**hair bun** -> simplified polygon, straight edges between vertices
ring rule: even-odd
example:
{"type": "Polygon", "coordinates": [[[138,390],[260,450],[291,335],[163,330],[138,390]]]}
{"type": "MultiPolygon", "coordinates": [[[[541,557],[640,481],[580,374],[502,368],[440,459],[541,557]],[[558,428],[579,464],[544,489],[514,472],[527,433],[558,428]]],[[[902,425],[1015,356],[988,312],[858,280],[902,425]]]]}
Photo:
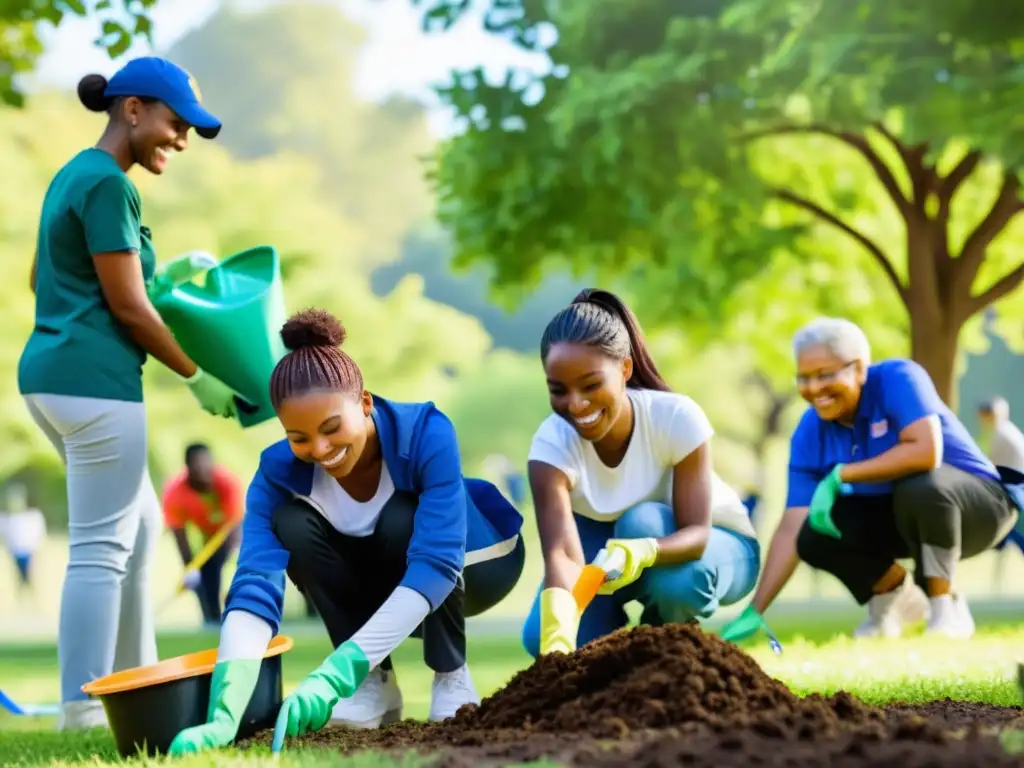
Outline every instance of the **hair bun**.
{"type": "Polygon", "coordinates": [[[294,314],[288,318],[281,330],[281,337],[287,347],[293,351],[305,347],[338,347],[345,339],[345,327],[341,325],[341,321],[326,309],[315,309],[311,307],[294,314]]]}
{"type": "Polygon", "coordinates": [[[309,347],[339,347],[346,338],[346,331],[340,321],[329,312],[323,309],[309,308],[296,313],[285,322],[281,330],[281,337],[287,349],[292,350],[309,347]]]}
{"type": "Polygon", "coordinates": [[[81,103],[89,110],[95,112],[106,112],[114,101],[105,95],[108,82],[107,78],[98,74],[88,74],[81,79],[77,87],[77,92],[81,103]]]}

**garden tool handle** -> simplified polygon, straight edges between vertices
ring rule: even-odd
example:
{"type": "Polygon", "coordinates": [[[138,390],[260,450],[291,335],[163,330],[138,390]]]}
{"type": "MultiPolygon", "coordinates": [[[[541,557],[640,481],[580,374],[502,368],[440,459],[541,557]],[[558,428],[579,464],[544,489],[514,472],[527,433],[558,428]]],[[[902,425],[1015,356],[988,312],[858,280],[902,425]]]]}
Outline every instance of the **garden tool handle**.
{"type": "Polygon", "coordinates": [[[597,594],[599,589],[606,579],[606,572],[598,566],[588,564],[583,567],[582,571],[573,588],[572,593],[577,604],[579,613],[582,613],[597,594]]]}
{"type": "MultiPolygon", "coordinates": [[[[198,553],[192,559],[185,567],[185,571],[201,569],[216,552],[241,521],[241,516],[239,518],[228,522],[221,526],[198,553]]],[[[179,593],[185,590],[183,579],[179,582],[178,591],[179,593]]]]}
{"type": "Polygon", "coordinates": [[[610,554],[602,549],[595,558],[593,563],[585,565],[573,588],[572,592],[581,615],[597,594],[601,586],[611,577],[618,577],[625,565],[625,557],[619,550],[615,550],[610,554]]]}

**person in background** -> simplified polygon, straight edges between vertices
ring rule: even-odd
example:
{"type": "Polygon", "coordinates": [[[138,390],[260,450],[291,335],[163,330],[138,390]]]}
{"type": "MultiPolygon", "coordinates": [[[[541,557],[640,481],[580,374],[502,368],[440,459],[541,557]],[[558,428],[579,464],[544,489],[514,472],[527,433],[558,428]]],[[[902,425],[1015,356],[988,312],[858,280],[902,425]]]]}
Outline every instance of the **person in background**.
{"type": "Polygon", "coordinates": [[[32,572],[33,558],[46,537],[46,522],[42,511],[28,505],[27,489],[23,484],[16,482],[8,483],[5,493],[6,518],[2,530],[6,546],[12,557],[18,573],[20,590],[24,595],[32,586],[32,572]]]}
{"type": "MultiPolygon", "coordinates": [[[[988,456],[995,466],[1024,472],[1024,434],[1010,419],[1010,410],[1008,402],[1002,397],[996,396],[980,405],[977,412],[982,434],[981,443],[986,446],[988,456]]],[[[1007,559],[1013,546],[1020,552],[1024,552],[1024,535],[1019,521],[1017,527],[1002,541],[996,546],[997,553],[994,564],[993,579],[996,593],[1001,593],[1003,589],[1007,559]]]]}
{"type": "Polygon", "coordinates": [[[654,625],[703,619],[747,596],[757,581],[760,552],[753,525],[739,496],[713,469],[711,442],[714,431],[701,407],[686,395],[672,392],[655,367],[636,317],[618,297],[604,290],[587,289],[550,321],[541,339],[540,351],[553,413],[537,428],[528,457],[528,473],[544,560],[545,576],[522,631],[523,643],[530,656],[565,653],[627,625],[624,604],[636,600],[644,606],[641,622],[654,625]],[[581,616],[572,591],[584,565],[618,550],[626,563],[621,574],[605,583],[581,616]]]}
{"type": "Polygon", "coordinates": [[[236,413],[235,395],[225,384],[203,372],[183,351],[149,300],[146,285],[158,275],[151,231],[143,225],[142,199],[128,173],[135,165],[160,176],[176,155],[187,149],[192,131],[205,138],[215,138],[222,125],[201,103],[190,75],[164,58],[144,57],[128,61],[109,81],[101,75],[87,75],[78,85],[78,96],[87,109],[107,115],[106,126],[96,145],[76,153],[54,176],[42,201],[36,251],[28,283],[36,298],[34,325],[18,363],[18,386],[30,415],[55,448],[67,468],[69,559],[62,592],[58,635],[61,699],[60,730],[106,726],[103,704],[80,691],[83,684],[121,669],[156,663],[157,647],[148,583],[149,566],[160,527],[159,502],[148,471],[146,410],[143,401],[142,366],[150,355],[179,376],[208,413],[228,417],[236,413]]]}
{"type": "Polygon", "coordinates": [[[488,611],[513,589],[522,571],[525,554],[520,515],[492,483],[463,476],[457,437],[451,421],[430,402],[396,403],[368,392],[358,364],[340,348],[346,331],[327,311],[308,309],[288,319],[280,333],[288,352],[276,365],[270,380],[270,397],[286,437],[265,450],[247,494],[240,555],[227,599],[216,665],[212,675],[208,722],[177,733],[168,752],[178,755],[231,744],[254,688],[267,646],[280,627],[283,597],[279,576],[283,571],[315,603],[335,650],[284,700],[274,741],[322,728],[329,721],[354,728],[371,728],[400,719],[404,701],[389,657],[408,636],[421,635],[425,662],[434,672],[428,716],[432,722],[452,717],[461,706],[479,702],[467,662],[465,618],[488,611]]]}
{"type": "Polygon", "coordinates": [[[993,466],[936,391],[933,382],[921,366],[905,358],[871,363],[868,339],[857,325],[845,319],[823,318],[801,329],[793,339],[799,393],[809,405],[791,438],[787,508],[770,544],[764,572],[750,606],[723,630],[722,637],[734,641],[752,635],[764,625],[763,614],[791,576],[800,560],[841,580],[859,605],[868,605],[868,616],[854,636],[899,636],[906,622],[928,618],[927,632],[952,638],[968,638],[975,628],[965,597],[954,587],[958,562],[989,550],[1011,530],[1019,517],[1018,503],[993,466]],[[913,558],[915,569],[913,581],[898,559],[913,558]]]}
{"type": "Polygon", "coordinates": [[[978,410],[978,417],[988,444],[988,456],[994,465],[1005,467],[1024,473],[1024,433],[1011,421],[1009,403],[1003,398],[997,396],[982,404],[978,410]]]}
{"type": "MultiPolygon", "coordinates": [[[[187,526],[191,525],[198,531],[205,545],[224,525],[236,525],[243,517],[244,492],[241,483],[230,471],[214,462],[211,451],[205,443],[194,443],[185,449],[185,468],[167,483],[163,496],[163,509],[165,524],[173,533],[183,564],[187,569],[194,556],[188,537],[187,526]]],[[[221,575],[227,559],[237,545],[240,535],[237,526],[220,547],[199,569],[186,570],[183,581],[184,585],[196,593],[202,612],[206,625],[219,625],[221,618],[221,575]]]]}

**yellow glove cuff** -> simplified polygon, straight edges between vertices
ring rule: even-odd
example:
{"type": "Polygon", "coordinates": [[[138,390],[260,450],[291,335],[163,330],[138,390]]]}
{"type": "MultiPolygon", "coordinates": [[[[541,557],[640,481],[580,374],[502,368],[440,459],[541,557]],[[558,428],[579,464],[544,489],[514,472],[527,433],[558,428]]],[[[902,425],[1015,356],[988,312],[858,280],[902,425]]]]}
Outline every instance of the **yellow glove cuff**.
{"type": "Polygon", "coordinates": [[[579,621],[578,607],[572,594],[567,590],[559,588],[550,588],[542,591],[540,595],[540,654],[545,655],[552,652],[571,653],[575,650],[579,621]]]}

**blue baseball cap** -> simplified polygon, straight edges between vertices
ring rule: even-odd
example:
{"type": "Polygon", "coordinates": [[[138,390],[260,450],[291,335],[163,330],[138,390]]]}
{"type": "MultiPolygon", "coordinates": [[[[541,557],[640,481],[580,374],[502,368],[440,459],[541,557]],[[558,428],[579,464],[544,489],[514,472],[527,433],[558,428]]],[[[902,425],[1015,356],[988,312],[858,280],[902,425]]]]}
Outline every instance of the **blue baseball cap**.
{"type": "Polygon", "coordinates": [[[221,130],[221,122],[201,105],[201,94],[194,78],[184,69],[165,59],[157,57],[140,57],[130,61],[110,78],[104,93],[106,97],[126,97],[131,96],[152,98],[162,101],[182,119],[192,125],[201,137],[213,140],[221,130]]]}

